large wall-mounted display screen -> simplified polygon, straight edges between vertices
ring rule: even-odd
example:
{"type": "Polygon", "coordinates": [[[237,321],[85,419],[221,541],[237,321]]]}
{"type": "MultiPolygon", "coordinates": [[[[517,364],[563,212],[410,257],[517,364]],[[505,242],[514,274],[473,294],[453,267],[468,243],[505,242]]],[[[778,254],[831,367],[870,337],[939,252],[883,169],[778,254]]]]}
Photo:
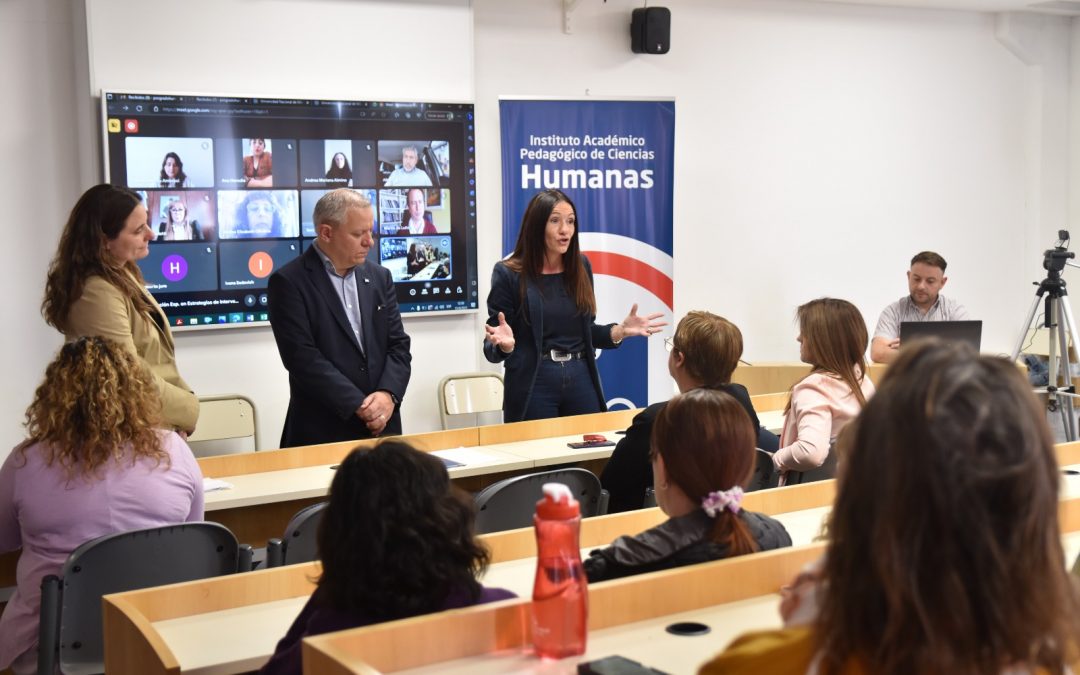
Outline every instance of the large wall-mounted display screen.
{"type": "Polygon", "coordinates": [[[310,246],[316,234],[311,214],[318,199],[330,189],[349,188],[362,193],[374,205],[376,242],[368,257],[392,271],[402,313],[469,311],[477,309],[476,212],[473,105],[461,103],[343,101],[103,91],[102,96],[106,180],[142,193],[156,237],[140,266],[149,288],[176,328],[250,325],[268,320],[266,289],[269,275],[310,246]]]}

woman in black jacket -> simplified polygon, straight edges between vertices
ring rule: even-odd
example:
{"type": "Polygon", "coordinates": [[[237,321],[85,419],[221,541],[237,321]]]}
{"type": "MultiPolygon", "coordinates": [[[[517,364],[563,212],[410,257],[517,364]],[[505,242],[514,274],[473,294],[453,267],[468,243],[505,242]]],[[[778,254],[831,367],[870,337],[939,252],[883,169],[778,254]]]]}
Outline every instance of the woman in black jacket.
{"type": "Polygon", "coordinates": [[[627,317],[617,324],[599,325],[595,324],[596,307],[591,267],[586,257],[580,253],[576,209],[567,195],[557,190],[545,190],[534,196],[526,209],[515,248],[510,257],[495,264],[488,302],[489,317],[486,328],[485,356],[491,363],[505,362],[504,422],[511,422],[599,412],[607,410],[595,361],[594,350],[616,348],[625,337],[657,334],[666,323],[656,321],[663,315],[637,316],[635,304],[627,317]]]}
{"type": "MultiPolygon", "coordinates": [[[[730,382],[743,351],[743,341],[740,329],[727,319],[706,311],[690,311],[679,323],[673,337],[664,340],[668,351],[668,369],[681,393],[700,387],[718,388],[731,395],[742,405],[757,436],[757,447],[774,452],[779,444],[775,434],[761,428],[746,387],[730,382]]],[[[667,402],[663,401],[651,405],[635,416],[625,435],[618,443],[601,476],[602,487],[610,492],[608,514],[642,508],[646,490],[653,485],[653,474],[650,460],[651,438],[654,421],[667,402]]]]}
{"type": "Polygon", "coordinates": [[[742,490],[754,468],[756,434],[742,405],[729,394],[715,389],[697,388],[675,397],[659,413],[653,428],[651,457],[658,505],[669,518],[665,523],[632,537],[619,537],[608,547],[591,552],[584,565],[589,581],[595,582],[789,546],[792,541],[782,524],[768,516],[741,510],[742,490]]]}

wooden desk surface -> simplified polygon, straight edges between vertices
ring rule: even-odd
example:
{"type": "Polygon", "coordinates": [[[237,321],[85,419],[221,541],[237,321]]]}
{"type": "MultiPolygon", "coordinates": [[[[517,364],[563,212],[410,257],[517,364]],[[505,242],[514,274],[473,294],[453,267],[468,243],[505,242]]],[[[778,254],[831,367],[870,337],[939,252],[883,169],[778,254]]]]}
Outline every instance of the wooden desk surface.
{"type": "MultiPolygon", "coordinates": [[[[206,518],[225,525],[243,542],[262,547],[268,539],[282,536],[291,517],[302,508],[325,499],[333,473],[329,467],[340,462],[354,447],[375,444],[370,440],[199,459],[204,474],[231,483],[234,488],[209,492],[205,496],[206,518]]],[[[502,478],[557,464],[585,463],[586,467],[596,469],[590,463],[610,457],[613,446],[575,450],[567,447],[567,442],[580,441],[584,433],[604,433],[609,439],[618,441],[615,431],[626,429],[637,410],[623,410],[597,414],[427,433],[400,437],[422,450],[465,461],[465,465],[447,470],[455,483],[468,490],[474,490],[502,478]]]]}
{"type": "Polygon", "coordinates": [[[500,452],[527,459],[533,462],[533,469],[552,465],[583,462],[591,460],[610,458],[616,443],[623,437],[616,432],[624,431],[625,427],[615,429],[605,429],[592,432],[604,435],[613,445],[574,449],[567,445],[571,442],[579,442],[583,439],[580,434],[525,440],[481,446],[484,452],[500,452]]]}
{"type": "MultiPolygon", "coordinates": [[[[132,650],[141,639],[155,644],[176,659],[177,672],[218,673],[259,667],[265,661],[313,589],[312,581],[317,572],[317,562],[272,570],[109,596],[107,615],[115,614],[114,600],[127,605],[130,615],[143,616],[141,627],[144,637],[122,640],[132,650]],[[256,616],[258,630],[248,628],[255,625],[249,616],[256,616]]],[[[773,515],[787,527],[796,547],[807,545],[819,536],[822,522],[828,514],[835,487],[834,480],[747,494],[745,507],[773,515]]],[[[488,585],[508,588],[528,598],[535,571],[535,543],[530,528],[484,535],[495,560],[483,582],[488,585]]],[[[583,552],[607,543],[618,535],[636,532],[662,521],[665,517],[656,508],[584,520],[582,527],[583,552]]],[[[1063,477],[1062,527],[1064,531],[1078,530],[1066,537],[1066,556],[1072,560],[1080,550],[1080,476],[1063,477]]],[[[148,672],[143,661],[137,668],[118,668],[116,672],[148,672]]],[[[106,625],[110,644],[116,631],[112,620],[106,625]]],[[[589,658],[606,655],[590,648],[589,658]]],[[[644,632],[656,628],[653,624],[640,627],[644,632]]],[[[639,652],[620,651],[632,658],[639,652]]],[[[513,665],[500,661],[500,668],[513,665]]]]}
{"type": "MultiPolygon", "coordinates": [[[[325,675],[378,672],[411,673],[574,673],[578,662],[619,654],[674,674],[694,673],[706,659],[719,652],[735,634],[779,625],[774,592],[794,575],[793,567],[805,564],[824,552],[824,544],[813,544],[634,577],[590,586],[589,646],[585,655],[552,662],[539,661],[529,653],[531,605],[525,601],[508,601],[500,606],[484,606],[318,636],[304,640],[304,672],[325,675]],[[700,620],[714,630],[703,638],[676,638],[665,633],[663,627],[677,620],[700,620]],[[718,579],[737,579],[739,583],[717,583],[718,579]]],[[[1062,526],[1066,557],[1080,550],[1080,497],[1061,501],[1062,526]]]]}
{"type": "Polygon", "coordinates": [[[756,411],[758,416],[759,421],[762,426],[773,433],[778,435],[782,432],[785,416],[783,410],[768,410],[764,411],[756,411]]]}
{"type": "MultiPolygon", "coordinates": [[[[177,672],[216,673],[256,668],[265,662],[311,592],[319,563],[310,563],[245,574],[193,582],[108,596],[106,628],[107,642],[114,644],[118,632],[137,628],[142,635],[122,639],[133,659],[152,644],[176,663],[177,672]],[[258,630],[249,629],[249,615],[258,615],[258,630]]],[[[482,535],[495,560],[482,582],[488,585],[507,588],[526,598],[530,595],[535,571],[535,540],[531,528],[482,535]]],[[[820,504],[830,504],[833,497],[832,481],[777,489],[748,494],[744,507],[773,514],[806,506],[811,510],[801,518],[789,513],[793,526],[810,528],[796,539],[809,542],[815,535],[822,513],[820,504]]],[[[636,533],[663,521],[666,517],[656,508],[586,519],[582,524],[581,537],[584,552],[606,544],[619,535],[636,533]]],[[[114,665],[110,672],[151,672],[145,665],[162,659],[142,654],[150,661],[136,661],[129,665],[114,665]]]]}
{"type": "Polygon", "coordinates": [[[503,675],[507,673],[556,674],[575,675],[579,663],[616,655],[622,656],[673,675],[695,673],[702,664],[715,655],[734,638],[750,630],[778,628],[782,625],[778,610],[780,598],[779,594],[766,594],[747,599],[664,616],[590,632],[588,637],[586,653],[582,656],[547,662],[538,660],[529,647],[504,650],[496,653],[434,664],[396,672],[411,675],[503,675]],[[690,637],[673,635],[665,631],[666,626],[683,621],[700,622],[710,627],[708,635],[690,637]]]}
{"type": "MultiPolygon", "coordinates": [[[[205,493],[205,510],[209,513],[217,510],[316,497],[325,498],[334,474],[332,467],[336,464],[322,464],[282,470],[250,473],[233,476],[224,476],[220,479],[232,484],[233,488],[213,491],[205,493]]],[[[498,472],[533,468],[535,462],[529,458],[490,447],[471,448],[470,458],[473,462],[464,466],[448,468],[450,478],[459,478],[498,472]]],[[[433,452],[442,455],[457,456],[452,449],[433,452]]],[[[284,524],[279,530],[284,531],[284,524]]]]}
{"type": "MultiPolygon", "coordinates": [[[[744,385],[751,395],[755,395],[789,391],[794,383],[809,373],[811,366],[805,363],[797,362],[754,362],[753,366],[739,363],[732,376],[732,381],[744,385]]],[[[888,367],[884,364],[870,363],[868,373],[872,381],[877,384],[888,367]]]]}
{"type": "MultiPolygon", "coordinates": [[[[577,664],[614,655],[619,655],[674,675],[691,675],[735,638],[750,630],[767,630],[781,627],[782,623],[779,613],[780,595],[773,593],[734,602],[674,614],[590,632],[585,655],[553,662],[540,662],[526,647],[399,671],[405,675],[490,675],[510,673],[576,674],[577,664]],[[682,637],[667,633],[665,627],[683,621],[699,622],[709,626],[710,632],[704,636],[682,637]]],[[[1080,531],[1063,536],[1067,562],[1074,560],[1080,552],[1080,531]]]]}
{"type": "MultiPolygon", "coordinates": [[[[750,629],[764,629],[779,626],[779,595],[770,594],[752,599],[664,617],[590,634],[588,652],[583,657],[559,662],[559,666],[573,669],[575,663],[617,654],[675,673],[692,672],[706,659],[716,653],[735,636],[750,629]],[[697,621],[711,626],[712,632],[701,639],[670,636],[662,628],[677,621],[697,621]]],[[[202,675],[237,672],[261,667],[307,600],[305,595],[296,597],[152,623],[154,629],[178,658],[181,672],[202,675]],[[237,630],[238,625],[244,627],[241,635],[237,630]]],[[[527,650],[519,649],[504,654],[481,657],[405,671],[411,673],[503,673],[534,669],[538,664],[527,650]]],[[[522,598],[530,597],[536,560],[529,558],[493,564],[484,580],[485,585],[510,589],[522,598]]],[[[1063,537],[1068,561],[1074,560],[1080,552],[1080,531],[1063,537]]],[[[785,515],[820,517],[827,507],[785,515]]],[[[808,539],[810,532],[793,532],[793,538],[808,539]]],[[[545,669],[537,672],[564,672],[545,669]]]]}

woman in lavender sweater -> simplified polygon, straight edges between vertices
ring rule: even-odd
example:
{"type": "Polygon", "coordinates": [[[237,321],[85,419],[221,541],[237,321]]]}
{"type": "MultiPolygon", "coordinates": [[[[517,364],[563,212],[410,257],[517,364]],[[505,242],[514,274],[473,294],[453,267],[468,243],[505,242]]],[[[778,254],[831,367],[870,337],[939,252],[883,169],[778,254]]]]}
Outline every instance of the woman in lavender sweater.
{"type": "Polygon", "coordinates": [[[16,675],[35,672],[41,579],[48,574],[59,574],[68,555],[84,542],[107,534],[203,519],[202,475],[187,445],[175,432],[162,430],[161,403],[152,376],[138,358],[117,343],[98,337],[84,337],[64,346],[49,367],[26,414],[27,440],[14,449],[0,468],[0,553],[22,548],[18,564],[16,590],[0,618],[0,670],[10,666],[16,675]]]}

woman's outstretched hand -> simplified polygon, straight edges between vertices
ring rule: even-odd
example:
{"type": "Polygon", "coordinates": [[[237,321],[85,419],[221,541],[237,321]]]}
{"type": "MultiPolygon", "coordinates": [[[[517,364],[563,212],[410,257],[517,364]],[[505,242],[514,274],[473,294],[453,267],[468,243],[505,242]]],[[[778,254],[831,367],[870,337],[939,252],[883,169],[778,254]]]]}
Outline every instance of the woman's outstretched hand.
{"type": "Polygon", "coordinates": [[[639,336],[647,337],[659,332],[663,327],[668,326],[667,322],[658,321],[664,313],[655,313],[644,316],[637,315],[638,306],[636,302],[631,308],[627,317],[613,327],[611,337],[614,342],[619,342],[626,337],[639,336]]]}

